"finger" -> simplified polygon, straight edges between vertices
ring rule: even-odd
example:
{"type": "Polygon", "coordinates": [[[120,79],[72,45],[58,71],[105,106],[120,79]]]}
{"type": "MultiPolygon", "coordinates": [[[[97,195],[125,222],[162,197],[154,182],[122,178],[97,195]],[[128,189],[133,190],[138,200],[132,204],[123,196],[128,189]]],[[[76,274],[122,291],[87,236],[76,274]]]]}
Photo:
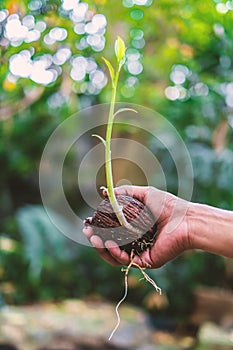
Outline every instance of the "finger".
{"type": "Polygon", "coordinates": [[[158,219],[163,212],[163,209],[166,202],[166,197],[171,195],[154,187],[146,186],[130,186],[124,185],[126,186],[115,187],[114,191],[116,195],[129,195],[135,198],[136,198],[147,206],[152,212],[155,216],[158,219]]]}
{"type": "Polygon", "coordinates": [[[93,229],[89,226],[84,226],[83,230],[83,234],[88,238],[89,241],[90,239],[93,234],[93,229]]]}
{"type": "Polygon", "coordinates": [[[109,263],[114,266],[116,266],[120,265],[120,263],[114,259],[111,255],[105,248],[102,240],[99,236],[95,235],[93,235],[90,239],[90,241],[92,245],[96,250],[100,257],[109,263]]]}
{"type": "Polygon", "coordinates": [[[146,195],[149,188],[144,186],[132,186],[122,185],[124,186],[116,187],[114,190],[114,191],[116,195],[127,195],[132,197],[136,197],[138,199],[143,202],[145,198],[145,194],[146,195]]]}
{"type": "Polygon", "coordinates": [[[128,265],[130,262],[130,258],[128,254],[124,251],[120,249],[116,242],[110,240],[105,242],[105,246],[108,250],[111,255],[116,261],[122,265],[128,265]]]}

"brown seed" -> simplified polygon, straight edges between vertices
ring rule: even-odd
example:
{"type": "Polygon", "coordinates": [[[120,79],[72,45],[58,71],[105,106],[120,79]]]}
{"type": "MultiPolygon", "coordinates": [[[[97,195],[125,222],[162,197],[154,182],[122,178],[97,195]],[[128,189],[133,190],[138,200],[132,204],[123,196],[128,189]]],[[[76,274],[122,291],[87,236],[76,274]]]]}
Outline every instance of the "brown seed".
{"type": "Polygon", "coordinates": [[[108,198],[105,198],[98,206],[91,220],[86,218],[85,224],[90,226],[94,229],[94,234],[99,236],[103,241],[112,240],[118,244],[120,248],[130,254],[133,249],[135,255],[139,255],[145,250],[153,244],[157,231],[156,219],[148,207],[138,200],[130,196],[122,195],[118,195],[117,198],[118,204],[123,207],[123,212],[127,221],[134,227],[137,227],[141,232],[140,236],[136,233],[121,226],[113,210],[108,198]]]}

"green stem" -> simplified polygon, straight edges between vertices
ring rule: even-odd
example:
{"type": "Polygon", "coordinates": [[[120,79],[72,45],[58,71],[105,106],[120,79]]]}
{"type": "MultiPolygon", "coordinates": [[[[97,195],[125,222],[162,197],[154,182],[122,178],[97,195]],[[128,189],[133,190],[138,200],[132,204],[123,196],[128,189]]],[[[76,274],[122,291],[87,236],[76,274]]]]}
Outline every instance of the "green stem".
{"type": "Polygon", "coordinates": [[[141,234],[141,230],[134,227],[127,221],[124,215],[123,211],[123,207],[118,204],[114,191],[114,184],[112,170],[111,146],[112,128],[113,128],[114,114],[117,87],[121,66],[120,62],[117,67],[113,82],[112,83],[112,91],[110,107],[106,134],[105,147],[105,162],[106,160],[105,166],[106,180],[108,196],[109,200],[121,226],[122,226],[133,232],[134,232],[140,236],[141,234]]]}
{"type": "Polygon", "coordinates": [[[116,198],[114,191],[114,186],[112,170],[111,146],[112,129],[113,127],[114,113],[116,97],[117,86],[119,77],[120,70],[120,66],[118,65],[114,79],[112,83],[112,91],[110,107],[106,135],[105,157],[106,163],[105,162],[106,180],[108,195],[109,199],[114,211],[116,214],[119,221],[121,225],[124,225],[124,218],[122,221],[122,209],[119,205],[116,198]]]}
{"type": "Polygon", "coordinates": [[[111,64],[108,60],[104,59],[105,62],[109,70],[112,82],[112,89],[110,106],[105,141],[104,141],[98,136],[105,145],[105,168],[107,189],[108,197],[113,210],[117,217],[120,225],[124,227],[130,231],[134,232],[140,236],[141,236],[141,230],[132,226],[126,219],[123,212],[123,207],[118,204],[114,191],[114,185],[112,169],[111,144],[112,131],[113,127],[114,118],[115,114],[114,115],[117,88],[120,71],[124,60],[125,48],[124,42],[118,37],[116,48],[115,50],[118,63],[115,72],[111,64]]]}

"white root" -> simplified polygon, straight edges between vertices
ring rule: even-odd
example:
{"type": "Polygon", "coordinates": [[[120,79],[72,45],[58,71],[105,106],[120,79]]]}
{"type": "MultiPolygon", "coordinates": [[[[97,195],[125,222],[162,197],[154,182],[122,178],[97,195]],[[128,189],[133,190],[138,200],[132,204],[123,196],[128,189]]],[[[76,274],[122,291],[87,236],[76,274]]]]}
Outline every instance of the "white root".
{"type": "Polygon", "coordinates": [[[116,325],[110,335],[108,339],[110,341],[113,336],[117,330],[119,326],[121,321],[119,313],[119,308],[122,303],[126,298],[128,293],[128,274],[130,269],[132,265],[132,260],[131,262],[128,266],[127,269],[122,269],[123,272],[125,272],[125,289],[124,294],[122,298],[118,303],[116,306],[115,310],[117,318],[117,322],[116,325]]]}
{"type": "Polygon", "coordinates": [[[117,318],[117,322],[116,325],[110,335],[108,339],[110,341],[117,330],[119,328],[121,320],[119,312],[119,308],[120,306],[126,298],[128,293],[128,275],[130,270],[132,266],[137,267],[141,272],[143,276],[143,280],[144,279],[150,283],[161,296],[162,292],[162,291],[160,287],[158,287],[154,280],[145,272],[145,268],[143,268],[137,264],[133,262],[133,250],[131,253],[131,259],[130,263],[127,267],[126,269],[122,269],[123,272],[125,272],[125,280],[124,278],[125,285],[125,289],[124,294],[122,298],[118,303],[116,306],[115,310],[117,318]]]}

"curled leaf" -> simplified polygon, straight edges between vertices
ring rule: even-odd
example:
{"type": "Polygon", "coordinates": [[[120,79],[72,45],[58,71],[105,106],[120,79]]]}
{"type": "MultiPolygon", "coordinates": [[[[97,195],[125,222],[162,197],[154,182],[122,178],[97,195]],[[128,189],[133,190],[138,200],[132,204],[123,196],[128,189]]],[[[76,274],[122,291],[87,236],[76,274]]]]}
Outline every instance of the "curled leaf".
{"type": "Polygon", "coordinates": [[[121,108],[115,112],[114,115],[114,119],[115,117],[115,116],[123,112],[128,111],[136,113],[139,113],[137,111],[131,108],[121,108]]]}
{"type": "Polygon", "coordinates": [[[105,146],[106,146],[106,142],[100,135],[96,134],[92,134],[92,136],[98,138],[104,145],[105,146]]]}
{"type": "Polygon", "coordinates": [[[125,53],[126,49],[125,44],[123,40],[119,35],[117,39],[115,42],[115,52],[118,63],[122,63],[123,64],[125,60],[124,61],[125,55],[125,53]]]}

